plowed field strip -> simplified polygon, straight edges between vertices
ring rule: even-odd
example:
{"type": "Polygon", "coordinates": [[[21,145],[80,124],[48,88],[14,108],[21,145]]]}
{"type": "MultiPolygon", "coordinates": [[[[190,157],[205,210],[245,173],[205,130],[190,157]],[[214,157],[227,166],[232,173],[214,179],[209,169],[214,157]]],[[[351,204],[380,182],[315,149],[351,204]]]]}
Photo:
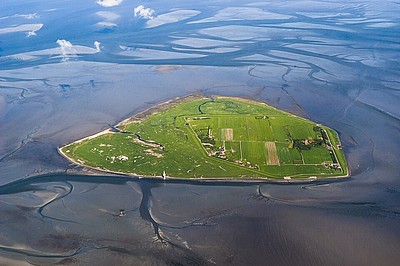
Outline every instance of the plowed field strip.
{"type": "Polygon", "coordinates": [[[221,133],[222,140],[228,141],[232,141],[233,139],[233,129],[231,128],[222,128],[221,131],[222,135],[221,133]]]}
{"type": "Polygon", "coordinates": [[[276,142],[265,142],[265,148],[266,148],[268,153],[268,157],[267,164],[270,165],[280,165],[279,158],[277,153],[277,149],[275,143],[276,142]]]}

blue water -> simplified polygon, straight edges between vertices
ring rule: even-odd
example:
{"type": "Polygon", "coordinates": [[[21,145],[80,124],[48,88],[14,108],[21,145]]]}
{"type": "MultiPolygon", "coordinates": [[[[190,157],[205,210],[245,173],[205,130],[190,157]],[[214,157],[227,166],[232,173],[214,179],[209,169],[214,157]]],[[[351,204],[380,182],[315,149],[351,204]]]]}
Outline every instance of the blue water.
{"type": "Polygon", "coordinates": [[[400,98],[400,55],[399,4],[394,1],[167,1],[144,1],[142,17],[133,14],[140,3],[133,1],[5,1],[0,6],[0,265],[20,265],[24,262],[39,265],[61,264],[80,265],[194,264],[249,265],[397,265],[400,258],[399,204],[400,200],[400,109],[398,105],[400,98]],[[57,147],[108,128],[135,113],[167,99],[199,92],[207,95],[220,94],[253,98],[332,127],[339,132],[352,174],[351,178],[335,182],[320,181],[310,184],[174,182],[99,175],[68,163],[57,152],[57,147]],[[145,18],[146,8],[154,10],[153,20],[145,18]],[[118,216],[122,209],[126,216],[118,216]],[[107,8],[106,3],[116,4],[107,8]]]}

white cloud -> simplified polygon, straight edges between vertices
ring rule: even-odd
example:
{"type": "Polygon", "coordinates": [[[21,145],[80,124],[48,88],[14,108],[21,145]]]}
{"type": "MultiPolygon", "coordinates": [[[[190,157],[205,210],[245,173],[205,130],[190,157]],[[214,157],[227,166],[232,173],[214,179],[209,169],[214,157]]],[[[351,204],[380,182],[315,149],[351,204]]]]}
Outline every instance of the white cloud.
{"type": "Polygon", "coordinates": [[[97,0],[96,2],[97,4],[102,6],[105,7],[111,7],[120,5],[123,1],[124,0],[97,0]]]}
{"type": "Polygon", "coordinates": [[[99,53],[101,51],[100,44],[102,44],[98,41],[95,41],[94,44],[95,48],[99,53]]]}
{"type": "Polygon", "coordinates": [[[65,40],[58,40],[57,43],[60,47],[41,50],[39,50],[23,53],[16,54],[5,56],[0,58],[0,65],[3,60],[7,60],[11,59],[16,60],[37,60],[41,58],[60,58],[64,61],[68,61],[70,57],[76,57],[82,55],[94,54],[100,52],[96,49],[91,47],[79,45],[74,45],[69,42],[65,40]]]}
{"type": "Polygon", "coordinates": [[[135,8],[134,9],[134,13],[135,17],[143,18],[147,19],[151,19],[150,20],[154,18],[155,11],[154,10],[149,8],[146,8],[142,5],[140,5],[135,8]]]}
{"type": "Polygon", "coordinates": [[[29,31],[26,33],[26,37],[30,37],[35,36],[37,35],[35,31],[29,31]]]}
{"type": "Polygon", "coordinates": [[[62,61],[64,61],[64,62],[69,60],[69,55],[73,55],[76,54],[76,53],[71,42],[64,40],[62,40],[58,39],[56,43],[58,44],[61,51],[61,54],[63,58],[62,61]]]}

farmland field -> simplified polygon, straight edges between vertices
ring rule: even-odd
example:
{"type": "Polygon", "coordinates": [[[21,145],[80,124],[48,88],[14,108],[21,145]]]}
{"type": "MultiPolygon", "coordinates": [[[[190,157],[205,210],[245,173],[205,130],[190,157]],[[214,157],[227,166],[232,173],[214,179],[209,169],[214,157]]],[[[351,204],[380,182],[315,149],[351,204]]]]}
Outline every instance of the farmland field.
{"type": "Polygon", "coordinates": [[[188,97],[182,100],[161,105],[135,116],[114,128],[112,133],[110,130],[96,136],[86,138],[60,148],[61,153],[75,163],[102,170],[140,176],[163,176],[185,178],[298,178],[348,176],[348,169],[337,133],[331,129],[308,120],[277,109],[263,103],[236,98],[223,97],[205,98],[188,97]]]}

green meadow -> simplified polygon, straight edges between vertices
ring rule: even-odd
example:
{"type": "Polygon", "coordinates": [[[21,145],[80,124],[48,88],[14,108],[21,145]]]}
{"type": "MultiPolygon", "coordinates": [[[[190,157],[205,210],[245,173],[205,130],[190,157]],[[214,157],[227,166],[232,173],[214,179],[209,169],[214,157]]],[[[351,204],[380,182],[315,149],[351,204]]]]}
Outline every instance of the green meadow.
{"type": "Polygon", "coordinates": [[[282,179],[348,176],[348,169],[338,134],[331,129],[308,120],[277,109],[260,102],[228,97],[196,98],[190,97],[167,105],[155,107],[144,115],[139,115],[118,126],[119,132],[107,132],[92,138],[86,138],[60,148],[61,153],[75,163],[102,170],[140,176],[163,176],[181,178],[271,178],[282,179]]]}

